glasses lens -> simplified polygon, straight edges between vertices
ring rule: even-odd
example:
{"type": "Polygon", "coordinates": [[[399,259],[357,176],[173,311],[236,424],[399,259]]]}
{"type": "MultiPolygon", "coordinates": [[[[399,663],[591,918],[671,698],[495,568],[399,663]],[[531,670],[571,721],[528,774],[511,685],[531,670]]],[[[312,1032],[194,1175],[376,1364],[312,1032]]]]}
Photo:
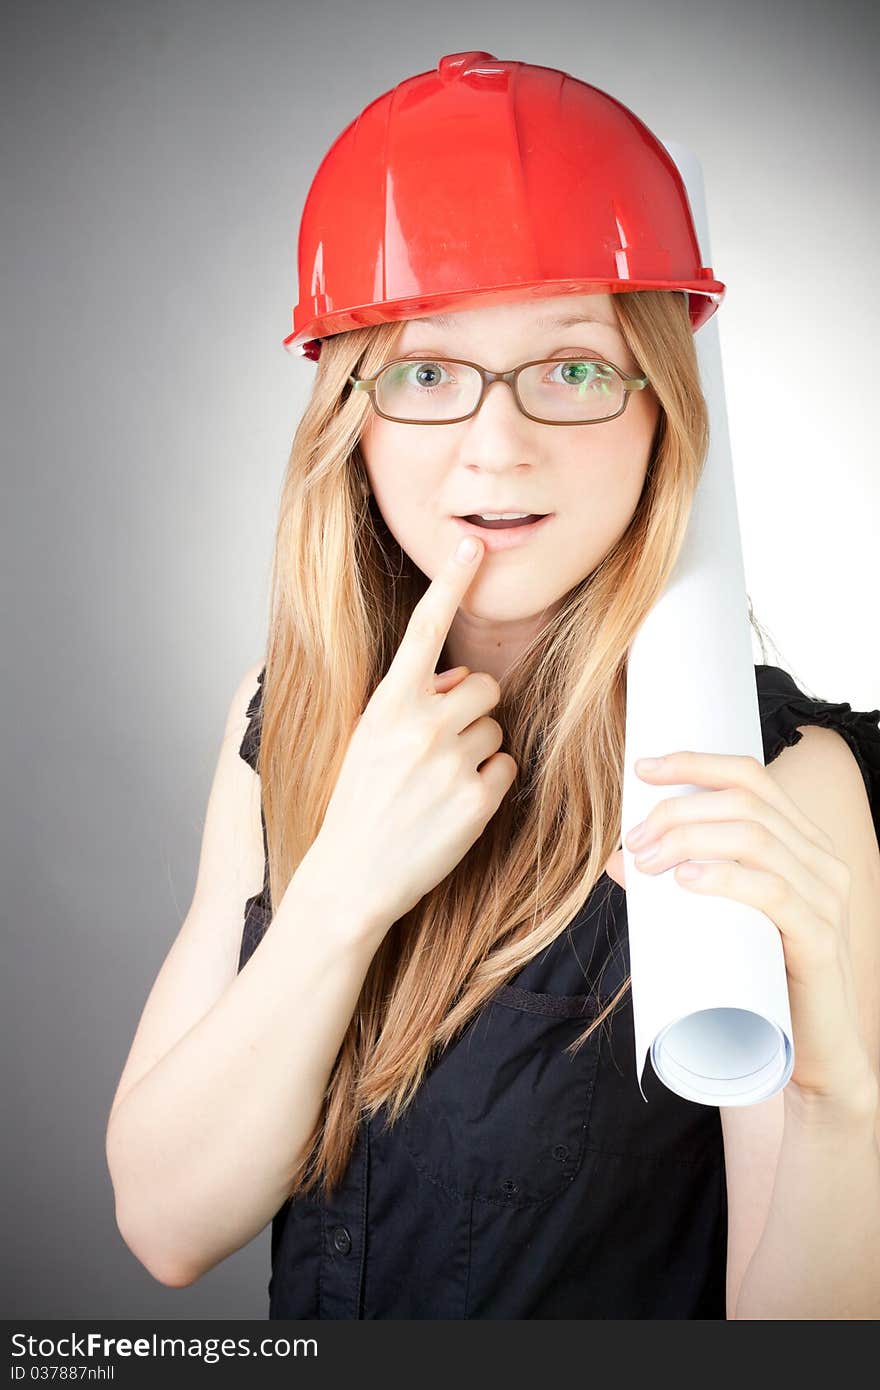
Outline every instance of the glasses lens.
{"type": "Polygon", "coordinates": [[[437,422],[455,420],[471,413],[479,399],[482,382],[480,375],[474,368],[456,361],[427,359],[390,363],[379,375],[376,390],[376,402],[380,411],[399,420],[418,422],[437,422]]]}
{"type": "Polygon", "coordinates": [[[549,422],[587,422],[615,415],[623,406],[624,392],[622,380],[612,367],[600,361],[585,359],[553,359],[531,364],[521,372],[518,379],[519,393],[525,409],[532,415],[549,422]]]}

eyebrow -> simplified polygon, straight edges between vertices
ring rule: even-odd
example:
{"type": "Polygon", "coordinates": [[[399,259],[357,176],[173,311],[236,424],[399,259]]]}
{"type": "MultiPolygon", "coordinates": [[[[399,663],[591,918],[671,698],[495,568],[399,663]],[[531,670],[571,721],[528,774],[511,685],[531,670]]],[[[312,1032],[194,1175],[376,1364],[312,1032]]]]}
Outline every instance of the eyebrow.
{"type": "MultiPolygon", "coordinates": [[[[543,317],[536,319],[532,326],[536,330],[551,328],[569,327],[585,323],[610,328],[615,326],[602,320],[596,319],[583,313],[568,315],[562,315],[555,317],[543,317]]],[[[454,325],[454,319],[448,315],[421,317],[411,320],[416,324],[433,326],[442,329],[451,329],[454,325]]]]}

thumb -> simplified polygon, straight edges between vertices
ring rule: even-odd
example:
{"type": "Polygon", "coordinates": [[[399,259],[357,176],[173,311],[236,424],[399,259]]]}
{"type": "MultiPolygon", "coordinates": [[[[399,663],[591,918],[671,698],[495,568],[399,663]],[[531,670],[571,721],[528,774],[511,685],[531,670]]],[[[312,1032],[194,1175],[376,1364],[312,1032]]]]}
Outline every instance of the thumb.
{"type": "Polygon", "coordinates": [[[434,683],[435,693],[447,693],[458,685],[470,672],[470,668],[463,665],[438,673],[434,673],[434,683]]]}

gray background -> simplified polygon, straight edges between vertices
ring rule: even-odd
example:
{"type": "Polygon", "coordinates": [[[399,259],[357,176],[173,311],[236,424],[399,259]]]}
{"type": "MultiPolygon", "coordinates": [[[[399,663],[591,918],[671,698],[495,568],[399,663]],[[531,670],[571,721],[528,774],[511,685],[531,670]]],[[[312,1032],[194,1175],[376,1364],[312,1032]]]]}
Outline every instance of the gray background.
{"type": "Polygon", "coordinates": [[[660,136],[692,147],[703,163],[715,272],[730,288],[718,316],[746,571],[757,614],[794,670],[824,697],[871,709],[880,703],[873,625],[878,492],[874,422],[877,301],[877,9],[868,3],[714,4],[696,0],[591,5],[584,0],[359,4],[221,3],[33,3],[6,6],[2,100],[4,289],[4,688],[7,730],[2,835],[7,1093],[5,1317],[266,1317],[269,1230],[187,1290],[164,1289],[131,1256],[116,1229],[102,1143],[109,1104],[147,992],[192,900],[204,811],[229,699],[243,672],[262,652],[276,507],[286,455],[314,367],[281,351],[296,292],[296,237],[302,204],[317,164],[336,135],[372,98],[451,52],[475,49],[564,69],[624,100],[660,136]]]}

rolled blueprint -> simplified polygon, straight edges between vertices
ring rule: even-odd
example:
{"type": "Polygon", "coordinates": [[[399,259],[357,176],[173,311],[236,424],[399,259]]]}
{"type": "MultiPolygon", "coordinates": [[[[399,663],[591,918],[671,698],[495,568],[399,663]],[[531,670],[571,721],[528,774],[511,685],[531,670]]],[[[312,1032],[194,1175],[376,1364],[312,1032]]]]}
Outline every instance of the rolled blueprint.
{"type": "MultiPolygon", "coordinates": [[[[764,761],[716,314],[694,333],[694,341],[709,414],[710,444],[681,555],[669,584],[644,621],[629,650],[622,814],[637,1082],[647,1104],[641,1082],[648,1051],[655,1074],[669,1089],[688,1100],[715,1106],[751,1105],[781,1091],[793,1073],[794,1053],[785,963],[779,928],[759,909],[730,899],[693,893],[676,882],[673,868],[655,875],[639,871],[625,842],[628,831],[664,799],[706,789],[691,785],[650,785],[634,772],[635,759],[684,749],[751,756],[764,761]]],[[[702,173],[695,155],[680,144],[662,142],[683,176],[706,265],[712,265],[702,173]]]]}

